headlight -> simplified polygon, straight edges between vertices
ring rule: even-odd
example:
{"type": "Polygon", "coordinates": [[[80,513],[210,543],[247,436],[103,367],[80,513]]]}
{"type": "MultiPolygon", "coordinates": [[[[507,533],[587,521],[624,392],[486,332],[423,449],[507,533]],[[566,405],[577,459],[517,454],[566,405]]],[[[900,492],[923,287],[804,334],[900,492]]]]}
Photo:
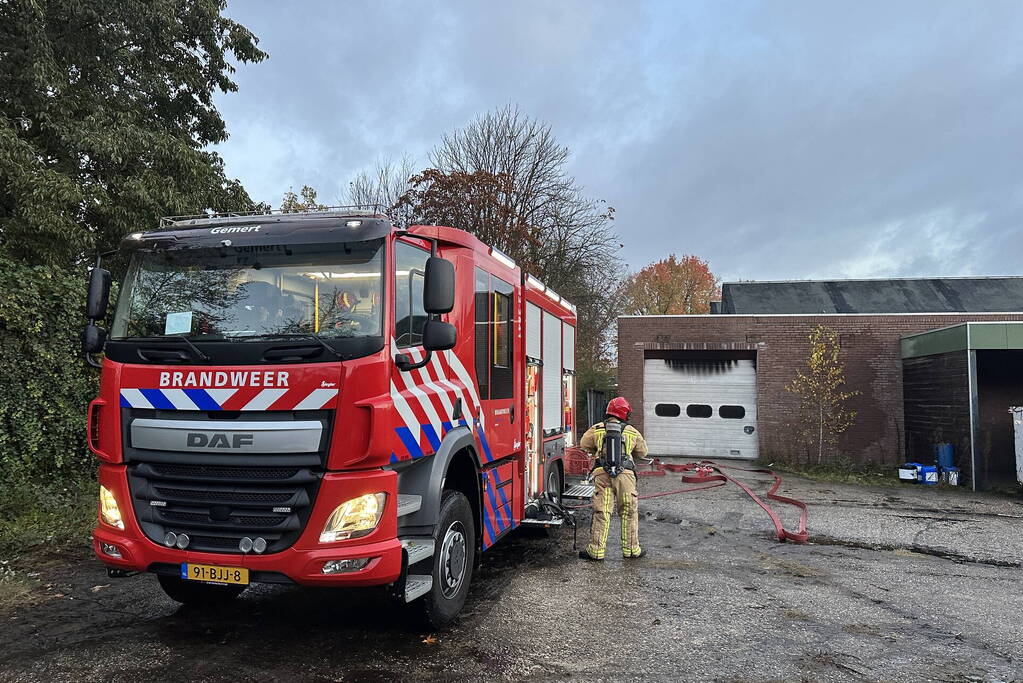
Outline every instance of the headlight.
{"type": "Polygon", "coordinates": [[[384,492],[368,494],[346,501],[337,507],[330,515],[319,539],[321,543],[328,543],[363,536],[375,529],[382,515],[386,496],[384,492]]]}
{"type": "Polygon", "coordinates": [[[100,514],[102,521],[121,530],[125,528],[124,524],[116,499],[111,491],[101,484],[99,495],[100,514]]]}

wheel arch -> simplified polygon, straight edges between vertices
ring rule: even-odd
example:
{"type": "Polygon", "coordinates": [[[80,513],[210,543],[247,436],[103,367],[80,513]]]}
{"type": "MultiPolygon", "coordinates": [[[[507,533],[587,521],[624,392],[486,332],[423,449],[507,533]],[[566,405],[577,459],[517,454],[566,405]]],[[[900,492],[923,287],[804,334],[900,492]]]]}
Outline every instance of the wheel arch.
{"type": "Polygon", "coordinates": [[[436,453],[420,460],[398,472],[398,490],[400,494],[422,495],[422,504],[418,511],[399,520],[399,527],[433,528],[439,520],[441,500],[445,487],[459,490],[468,498],[478,531],[482,513],[479,476],[479,460],[472,432],[465,426],[452,429],[445,437],[436,453]]]}

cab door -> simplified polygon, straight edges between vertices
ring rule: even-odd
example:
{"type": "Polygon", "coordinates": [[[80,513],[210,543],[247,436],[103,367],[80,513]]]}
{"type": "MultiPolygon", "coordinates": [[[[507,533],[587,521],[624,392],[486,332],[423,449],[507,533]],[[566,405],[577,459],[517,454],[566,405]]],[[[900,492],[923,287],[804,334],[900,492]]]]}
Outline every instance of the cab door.
{"type": "Polygon", "coordinates": [[[522,417],[516,407],[522,401],[520,382],[516,381],[520,370],[517,366],[522,356],[520,335],[515,334],[517,322],[515,318],[520,288],[478,267],[475,272],[475,366],[484,425],[481,434],[487,440],[483,456],[488,460],[496,460],[520,451],[522,447],[522,417]]]}

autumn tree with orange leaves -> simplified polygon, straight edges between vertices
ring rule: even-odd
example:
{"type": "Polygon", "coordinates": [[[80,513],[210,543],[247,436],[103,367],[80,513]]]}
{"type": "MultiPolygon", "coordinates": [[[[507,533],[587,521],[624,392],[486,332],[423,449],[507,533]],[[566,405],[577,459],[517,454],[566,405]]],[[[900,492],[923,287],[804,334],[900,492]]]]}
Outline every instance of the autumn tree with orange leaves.
{"type": "Polygon", "coordinates": [[[707,262],[693,255],[684,255],[680,258],[673,254],[647,266],[627,279],[624,287],[627,314],[640,315],[702,314],[710,312],[710,303],[718,293],[719,281],[712,273],[707,262]]]}

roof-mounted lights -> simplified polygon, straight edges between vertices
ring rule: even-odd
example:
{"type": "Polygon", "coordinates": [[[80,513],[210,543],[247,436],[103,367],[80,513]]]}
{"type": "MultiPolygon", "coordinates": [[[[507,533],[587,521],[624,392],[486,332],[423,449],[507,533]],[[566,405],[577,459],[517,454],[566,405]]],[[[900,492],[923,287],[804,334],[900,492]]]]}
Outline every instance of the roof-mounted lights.
{"type": "Polygon", "coordinates": [[[546,291],[546,286],[539,280],[531,275],[527,275],[527,281],[529,285],[537,289],[542,292],[546,291]]]}
{"type": "Polygon", "coordinates": [[[496,248],[490,247],[490,253],[496,260],[510,268],[516,268],[516,263],[511,258],[496,248]]]}
{"type": "Polygon", "coordinates": [[[350,220],[345,222],[345,227],[352,228],[359,228],[362,224],[362,220],[350,220]]]}

